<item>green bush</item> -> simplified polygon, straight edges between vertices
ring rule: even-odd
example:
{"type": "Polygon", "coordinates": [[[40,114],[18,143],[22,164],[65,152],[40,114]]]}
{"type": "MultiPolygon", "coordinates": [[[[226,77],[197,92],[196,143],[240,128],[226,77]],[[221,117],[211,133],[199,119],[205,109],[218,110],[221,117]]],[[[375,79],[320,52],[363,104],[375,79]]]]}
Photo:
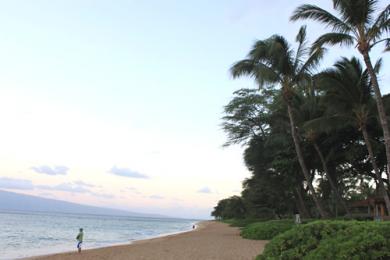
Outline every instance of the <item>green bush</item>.
{"type": "Polygon", "coordinates": [[[353,215],[351,216],[345,216],[336,218],[333,220],[350,220],[365,221],[369,221],[373,220],[373,217],[372,216],[358,215],[353,215]]]}
{"type": "Polygon", "coordinates": [[[230,226],[237,227],[245,227],[250,224],[262,221],[266,221],[266,219],[250,218],[246,218],[244,219],[231,219],[223,220],[223,222],[229,224],[230,226]]]}
{"type": "Polygon", "coordinates": [[[273,220],[271,221],[259,222],[251,224],[250,224],[242,229],[241,234],[242,237],[249,239],[263,240],[267,240],[271,239],[277,235],[282,233],[294,227],[295,226],[294,221],[290,220],[273,220]]]}
{"type": "Polygon", "coordinates": [[[352,221],[317,221],[315,222],[298,226],[284,233],[277,236],[268,243],[265,248],[263,254],[257,257],[258,260],[287,259],[383,259],[390,259],[390,222],[374,222],[352,221]]]}

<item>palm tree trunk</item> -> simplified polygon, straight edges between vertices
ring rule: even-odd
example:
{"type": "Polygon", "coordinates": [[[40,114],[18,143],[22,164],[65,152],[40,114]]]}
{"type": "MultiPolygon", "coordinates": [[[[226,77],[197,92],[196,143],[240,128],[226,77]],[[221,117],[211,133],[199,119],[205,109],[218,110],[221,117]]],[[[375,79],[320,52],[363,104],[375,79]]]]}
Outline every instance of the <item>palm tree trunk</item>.
{"type": "Polygon", "coordinates": [[[320,214],[322,218],[326,218],[329,216],[328,214],[323,207],[321,201],[320,201],[310,180],[310,175],[306,166],[301,149],[299,139],[297,134],[296,131],[293,113],[292,108],[289,102],[287,102],[288,113],[290,122],[291,129],[291,133],[293,138],[295,148],[299,163],[301,167],[304,176],[307,182],[308,187],[312,194],[313,199],[320,214]]]}
{"type": "Polygon", "coordinates": [[[366,127],[367,126],[362,126],[361,128],[365,142],[369,155],[370,160],[376,176],[379,185],[379,189],[382,194],[381,195],[383,196],[387,210],[388,214],[390,213],[390,200],[385,187],[381,174],[375,160],[374,154],[366,127]]]}
{"type": "Polygon", "coordinates": [[[387,167],[385,167],[385,171],[387,176],[387,180],[388,188],[390,185],[390,174],[388,170],[387,171],[387,167]]]}
{"type": "Polygon", "coordinates": [[[296,197],[298,209],[303,219],[304,218],[309,218],[310,216],[309,211],[308,211],[304,201],[303,199],[302,192],[302,187],[296,187],[294,191],[296,197]]]}
{"type": "Polygon", "coordinates": [[[326,175],[331,187],[335,194],[339,202],[347,213],[347,215],[351,215],[350,211],[341,195],[340,194],[337,187],[335,182],[328,169],[327,164],[323,155],[318,145],[315,141],[313,141],[313,145],[319,156],[322,164],[323,169],[326,175]]]}
{"type": "Polygon", "coordinates": [[[369,73],[376,99],[377,108],[382,128],[384,138],[386,155],[387,163],[387,170],[389,176],[390,166],[390,133],[386,114],[383,102],[381,93],[377,79],[377,76],[372,65],[368,51],[362,53],[367,69],[368,73],[369,73]]]}

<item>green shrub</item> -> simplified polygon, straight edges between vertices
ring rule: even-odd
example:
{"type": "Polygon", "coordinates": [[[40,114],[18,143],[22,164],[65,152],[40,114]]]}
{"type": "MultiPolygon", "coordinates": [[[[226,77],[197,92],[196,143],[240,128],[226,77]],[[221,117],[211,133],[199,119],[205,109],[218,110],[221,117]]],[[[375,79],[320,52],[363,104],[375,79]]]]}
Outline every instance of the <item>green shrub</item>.
{"type": "Polygon", "coordinates": [[[243,219],[231,219],[223,220],[223,222],[229,224],[230,226],[237,227],[245,227],[250,224],[257,222],[264,221],[266,221],[266,219],[250,218],[247,218],[243,219]]]}
{"type": "Polygon", "coordinates": [[[372,216],[358,215],[353,215],[351,216],[345,216],[336,218],[333,220],[350,220],[365,221],[369,221],[373,220],[373,217],[372,216]]]}
{"type": "Polygon", "coordinates": [[[260,222],[250,224],[242,229],[241,234],[242,237],[249,239],[263,240],[267,240],[271,239],[277,235],[282,233],[294,227],[295,225],[293,220],[274,220],[270,221],[260,222]]]}
{"type": "Polygon", "coordinates": [[[256,258],[259,260],[270,259],[390,259],[390,222],[374,222],[352,221],[317,221],[304,225],[300,225],[277,236],[268,243],[265,248],[264,253],[256,258]]]}

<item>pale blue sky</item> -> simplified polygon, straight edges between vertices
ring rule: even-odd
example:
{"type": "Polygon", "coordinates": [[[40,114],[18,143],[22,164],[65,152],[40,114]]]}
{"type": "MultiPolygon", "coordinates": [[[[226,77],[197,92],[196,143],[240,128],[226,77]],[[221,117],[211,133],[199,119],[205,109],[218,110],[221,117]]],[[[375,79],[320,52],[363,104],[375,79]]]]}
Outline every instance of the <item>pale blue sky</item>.
{"type": "MultiPolygon", "coordinates": [[[[0,103],[2,126],[0,130],[1,155],[0,177],[22,181],[31,181],[36,186],[49,185],[56,186],[81,181],[99,187],[87,194],[53,192],[49,194],[37,188],[22,192],[99,205],[109,205],[120,208],[166,214],[177,208],[183,209],[181,216],[205,217],[219,199],[239,193],[241,181],[249,175],[242,162],[240,147],[221,149],[225,136],[220,127],[223,106],[230,100],[233,90],[253,86],[249,80],[231,80],[228,71],[231,64],[245,56],[254,41],[278,33],[292,41],[301,23],[289,23],[288,18],[295,7],[308,1],[223,0],[211,1],[159,1],[33,0],[0,1],[0,103]],[[65,176],[39,176],[31,167],[67,167],[65,176]],[[122,169],[151,177],[144,180],[122,179],[109,173],[111,169],[122,169]],[[125,189],[143,194],[141,198],[120,191],[125,189]],[[94,197],[98,192],[115,196],[108,198],[94,197]],[[149,201],[144,198],[160,199],[149,201]],[[143,201],[141,206],[135,200],[143,201]]],[[[381,80],[384,92],[388,92],[389,74],[387,56],[381,80]]],[[[326,58],[326,64],[332,63],[337,56],[356,52],[332,50],[326,58]]],[[[312,39],[325,29],[309,22],[309,34],[312,39]]],[[[309,1],[330,9],[331,1],[309,1]]]]}

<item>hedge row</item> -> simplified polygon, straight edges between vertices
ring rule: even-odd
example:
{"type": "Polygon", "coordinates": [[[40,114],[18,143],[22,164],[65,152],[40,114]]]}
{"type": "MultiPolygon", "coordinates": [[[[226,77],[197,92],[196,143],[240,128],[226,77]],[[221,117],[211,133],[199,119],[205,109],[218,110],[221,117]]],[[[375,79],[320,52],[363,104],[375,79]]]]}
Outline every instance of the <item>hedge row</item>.
{"type": "Polygon", "coordinates": [[[278,235],[294,227],[295,225],[293,221],[291,220],[271,220],[273,221],[259,222],[251,224],[250,224],[243,228],[241,232],[241,236],[248,239],[263,240],[269,240],[278,235]]]}
{"type": "Polygon", "coordinates": [[[249,218],[245,218],[247,219],[231,219],[223,220],[223,222],[229,224],[230,226],[237,227],[245,227],[253,223],[265,221],[268,219],[249,218]]]}
{"type": "Polygon", "coordinates": [[[266,246],[263,254],[255,258],[258,260],[287,259],[291,260],[298,259],[390,259],[390,222],[336,221],[317,221],[304,225],[299,225],[273,238],[266,246]]]}

